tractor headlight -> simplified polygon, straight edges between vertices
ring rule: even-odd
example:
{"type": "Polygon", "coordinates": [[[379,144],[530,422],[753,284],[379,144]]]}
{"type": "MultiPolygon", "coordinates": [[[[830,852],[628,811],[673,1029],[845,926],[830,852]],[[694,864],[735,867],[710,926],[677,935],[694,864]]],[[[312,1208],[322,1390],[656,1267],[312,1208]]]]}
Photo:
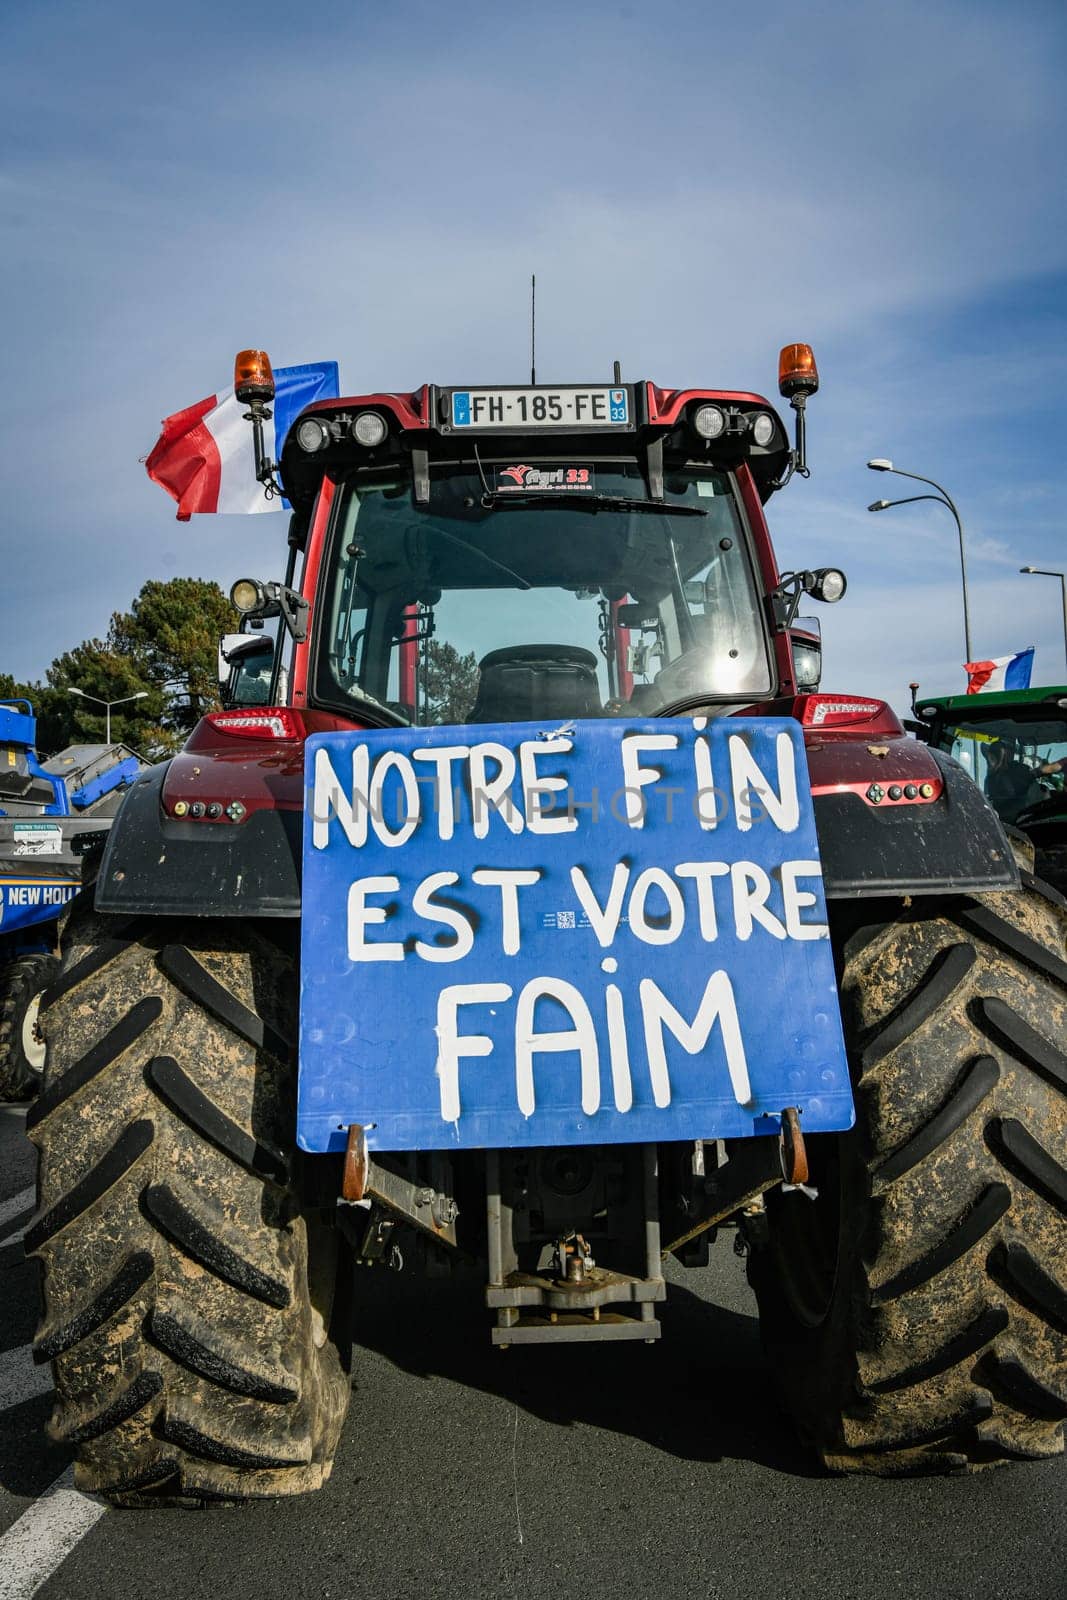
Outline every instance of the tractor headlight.
{"type": "Polygon", "coordinates": [[[331,442],[331,435],[327,424],[317,418],[306,418],[297,424],[296,431],[297,442],[306,453],[313,453],[323,449],[331,442]]]}
{"type": "Polygon", "coordinates": [[[701,405],[693,415],[693,425],[697,433],[702,437],[709,440],[718,439],[726,430],[726,414],[718,405],[701,405]]]}
{"type": "Polygon", "coordinates": [[[260,609],[266,602],[266,595],[262,584],[257,580],[246,578],[236,581],[231,588],[230,599],[235,608],[243,614],[250,614],[260,609]]]}
{"type": "Polygon", "coordinates": [[[355,441],[366,447],[372,448],[379,445],[385,440],[387,433],[387,424],[382,416],[374,412],[362,412],[354,418],[350,430],[355,441]]]}
{"type": "Polygon", "coordinates": [[[752,422],[752,432],[754,441],[757,446],[764,447],[768,446],[773,438],[775,430],[774,420],[768,413],[757,413],[752,422]]]}
{"type": "Polygon", "coordinates": [[[816,599],[826,603],[833,603],[842,599],[847,587],[846,575],[839,569],[821,569],[812,575],[814,580],[807,592],[816,599]]]}

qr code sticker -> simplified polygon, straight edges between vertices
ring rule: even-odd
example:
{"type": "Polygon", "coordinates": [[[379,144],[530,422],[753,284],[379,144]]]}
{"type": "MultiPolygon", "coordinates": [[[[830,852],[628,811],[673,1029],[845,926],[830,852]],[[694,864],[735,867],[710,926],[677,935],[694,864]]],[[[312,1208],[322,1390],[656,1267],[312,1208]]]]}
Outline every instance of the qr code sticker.
{"type": "Polygon", "coordinates": [[[559,911],[556,917],[556,927],[562,929],[573,929],[576,925],[576,916],[574,911],[559,911]]]}

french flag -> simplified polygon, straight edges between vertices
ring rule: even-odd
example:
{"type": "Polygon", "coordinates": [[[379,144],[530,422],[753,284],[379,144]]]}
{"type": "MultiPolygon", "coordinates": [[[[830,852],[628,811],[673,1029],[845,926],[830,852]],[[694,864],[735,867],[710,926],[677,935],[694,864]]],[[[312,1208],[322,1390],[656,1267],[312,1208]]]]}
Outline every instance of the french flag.
{"type": "MultiPolygon", "coordinates": [[[[178,503],[177,520],[187,521],[193,513],[249,514],[284,509],[288,503],[278,498],[268,499],[254,474],[251,425],[244,420],[248,407],[237,400],[232,386],[164,419],[160,437],[145,461],[148,477],[162,486],[178,503]]],[[[270,460],[278,460],[289,427],[302,409],[320,398],[336,398],[339,394],[338,363],[322,362],[274,370],[276,393],[270,408],[274,416],[264,424],[264,448],[270,460]]]]}
{"type": "Polygon", "coordinates": [[[1030,685],[1035,647],[1031,647],[1012,655],[964,664],[968,679],[967,694],[1028,689],[1030,685]]]}

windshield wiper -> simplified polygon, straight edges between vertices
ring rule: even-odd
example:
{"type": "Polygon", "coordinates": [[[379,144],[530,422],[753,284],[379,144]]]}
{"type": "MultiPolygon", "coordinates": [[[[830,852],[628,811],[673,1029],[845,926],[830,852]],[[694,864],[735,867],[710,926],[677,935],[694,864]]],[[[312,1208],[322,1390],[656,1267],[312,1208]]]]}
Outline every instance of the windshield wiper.
{"type": "Polygon", "coordinates": [[[669,718],[714,708],[714,714],[720,716],[725,714],[723,708],[729,705],[745,706],[751,699],[742,695],[726,696],[705,690],[677,698],[661,707],[650,711],[649,715],[658,718],[669,718]]]}
{"type": "Polygon", "coordinates": [[[533,587],[531,583],[515,570],[491,556],[476,545],[446,531],[435,525],[431,532],[436,536],[442,538],[456,546],[472,553],[497,570],[514,579],[521,589],[529,590],[533,587]]]}
{"type": "Polygon", "coordinates": [[[533,505],[543,506],[560,503],[585,509],[595,513],[600,510],[607,510],[687,516],[707,516],[707,511],[700,507],[616,496],[575,492],[548,492],[531,490],[527,491],[489,491],[482,496],[481,505],[490,511],[511,504],[524,508],[533,505]]]}

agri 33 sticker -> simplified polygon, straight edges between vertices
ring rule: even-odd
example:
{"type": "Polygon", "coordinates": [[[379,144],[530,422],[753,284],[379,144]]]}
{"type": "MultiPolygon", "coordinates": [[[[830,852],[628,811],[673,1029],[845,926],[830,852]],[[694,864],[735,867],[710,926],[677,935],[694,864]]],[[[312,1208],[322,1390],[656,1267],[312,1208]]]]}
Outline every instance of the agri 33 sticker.
{"type": "Polygon", "coordinates": [[[535,492],[550,494],[556,492],[574,493],[595,492],[595,471],[593,467],[576,465],[540,466],[517,464],[495,469],[495,489],[498,494],[535,492]]]}

